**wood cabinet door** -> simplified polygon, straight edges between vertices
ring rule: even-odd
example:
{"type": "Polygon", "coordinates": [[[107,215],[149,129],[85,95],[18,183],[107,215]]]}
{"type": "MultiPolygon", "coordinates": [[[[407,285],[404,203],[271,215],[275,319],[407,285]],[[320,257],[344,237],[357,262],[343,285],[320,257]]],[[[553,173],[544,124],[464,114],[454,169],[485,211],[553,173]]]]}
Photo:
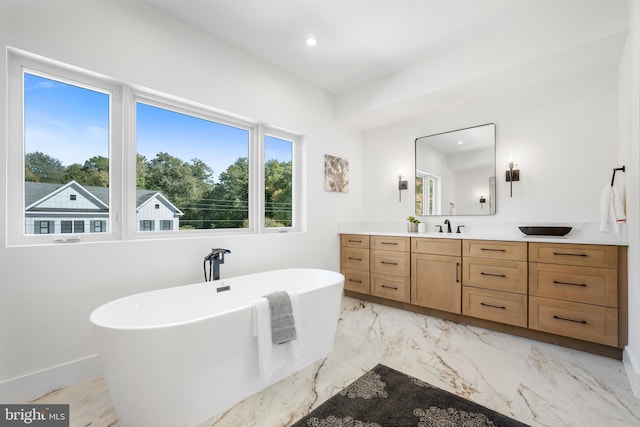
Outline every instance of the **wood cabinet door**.
{"type": "Polygon", "coordinates": [[[411,270],[411,303],[417,305],[434,309],[460,314],[461,310],[461,257],[421,254],[413,253],[412,257],[411,270]]]}

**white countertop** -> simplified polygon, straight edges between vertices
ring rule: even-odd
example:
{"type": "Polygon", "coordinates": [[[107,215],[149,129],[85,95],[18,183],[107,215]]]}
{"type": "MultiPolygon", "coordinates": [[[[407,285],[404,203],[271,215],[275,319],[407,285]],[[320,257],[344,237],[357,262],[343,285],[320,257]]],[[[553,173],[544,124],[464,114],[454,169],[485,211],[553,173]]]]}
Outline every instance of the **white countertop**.
{"type": "Polygon", "coordinates": [[[502,223],[480,223],[465,225],[463,232],[455,233],[458,224],[452,224],[452,233],[432,231],[437,227],[430,225],[427,232],[406,232],[406,222],[396,223],[372,222],[340,222],[338,226],[338,234],[347,234],[378,235],[391,236],[460,239],[513,241],[534,242],[545,242],[575,244],[591,244],[627,246],[626,227],[622,227],[616,232],[603,233],[598,230],[598,224],[583,223],[571,224],[520,224],[524,225],[567,225],[572,226],[572,230],[565,236],[533,236],[522,234],[517,225],[502,223]]]}

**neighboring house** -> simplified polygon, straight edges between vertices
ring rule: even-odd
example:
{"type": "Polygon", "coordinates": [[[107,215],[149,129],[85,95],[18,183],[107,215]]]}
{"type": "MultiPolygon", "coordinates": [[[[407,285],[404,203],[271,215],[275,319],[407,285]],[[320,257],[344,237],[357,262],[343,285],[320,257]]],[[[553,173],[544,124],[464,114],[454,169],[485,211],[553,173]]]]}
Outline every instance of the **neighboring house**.
{"type": "MultiPolygon", "coordinates": [[[[95,233],[108,231],[109,203],[109,192],[108,187],[83,186],[74,180],[65,184],[30,182],[25,182],[25,234],[95,233]]],[[[163,195],[157,191],[137,189],[136,194],[136,231],[166,231],[179,229],[179,217],[184,214],[163,195]]]]}

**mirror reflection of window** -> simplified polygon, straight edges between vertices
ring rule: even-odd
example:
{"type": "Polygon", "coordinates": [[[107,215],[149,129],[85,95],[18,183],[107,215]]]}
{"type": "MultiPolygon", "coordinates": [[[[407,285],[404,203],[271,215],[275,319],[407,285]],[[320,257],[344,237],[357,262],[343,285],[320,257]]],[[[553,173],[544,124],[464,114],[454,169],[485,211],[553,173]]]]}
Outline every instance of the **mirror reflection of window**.
{"type": "Polygon", "coordinates": [[[416,174],[416,213],[419,215],[439,215],[441,211],[441,194],[440,177],[425,172],[417,171],[416,174]]]}

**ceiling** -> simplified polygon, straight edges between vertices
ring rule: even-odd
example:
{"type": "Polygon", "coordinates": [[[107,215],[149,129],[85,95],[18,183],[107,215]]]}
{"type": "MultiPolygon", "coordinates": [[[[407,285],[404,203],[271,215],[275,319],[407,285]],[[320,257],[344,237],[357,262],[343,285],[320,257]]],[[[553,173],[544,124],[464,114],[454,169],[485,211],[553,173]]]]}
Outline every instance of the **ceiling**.
{"type": "Polygon", "coordinates": [[[336,98],[336,117],[364,129],[409,118],[445,104],[450,105],[470,96],[487,96],[484,92],[524,85],[539,84],[614,65],[620,58],[628,25],[628,0],[179,0],[145,0],[168,13],[244,52],[259,58],[330,93],[336,98]],[[319,45],[311,48],[304,44],[307,36],[316,36],[319,45]]]}

